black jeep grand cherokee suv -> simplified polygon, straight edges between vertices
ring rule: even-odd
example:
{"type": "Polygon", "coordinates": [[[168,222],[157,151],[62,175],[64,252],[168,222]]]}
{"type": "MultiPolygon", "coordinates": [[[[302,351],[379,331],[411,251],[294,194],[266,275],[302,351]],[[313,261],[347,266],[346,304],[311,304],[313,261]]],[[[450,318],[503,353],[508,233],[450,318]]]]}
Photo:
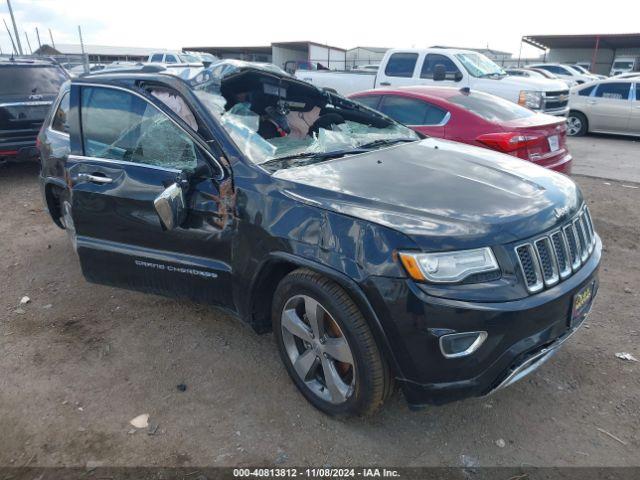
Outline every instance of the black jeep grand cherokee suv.
{"type": "Polygon", "coordinates": [[[230,309],[261,333],[273,329],[284,365],[298,388],[314,406],[332,415],[369,414],[381,405],[397,382],[411,406],[437,404],[489,393],[514,382],[544,362],[582,324],[596,293],[601,243],[579,189],[569,177],[488,150],[431,138],[423,139],[384,115],[288,76],[247,65],[220,80],[209,70],[198,70],[187,81],[150,67],[134,72],[89,75],[64,86],[41,133],[42,189],[52,220],[68,231],[88,281],[165,295],[184,296],[230,309]]]}
{"type": "Polygon", "coordinates": [[[0,59],[0,164],[10,160],[37,159],[36,138],[46,116],[63,83],[69,78],[66,72],[58,65],[48,61],[19,59],[0,59]]]}

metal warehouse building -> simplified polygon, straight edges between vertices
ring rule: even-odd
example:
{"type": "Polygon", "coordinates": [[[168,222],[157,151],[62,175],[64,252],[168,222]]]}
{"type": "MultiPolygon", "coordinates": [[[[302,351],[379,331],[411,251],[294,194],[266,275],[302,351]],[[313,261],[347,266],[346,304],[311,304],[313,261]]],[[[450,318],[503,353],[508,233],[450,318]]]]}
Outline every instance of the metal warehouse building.
{"type": "Polygon", "coordinates": [[[331,69],[345,69],[346,63],[346,50],[340,48],[309,41],[302,41],[298,42],[275,42],[268,46],[243,47],[239,46],[232,47],[196,46],[184,47],[183,51],[196,51],[207,52],[222,58],[230,58],[250,61],[269,62],[285,69],[287,62],[310,62],[331,69]]]}
{"type": "Polygon", "coordinates": [[[521,41],[545,51],[544,61],[552,63],[565,63],[570,64],[577,63],[591,65],[590,70],[595,73],[608,75],[615,58],[625,56],[633,56],[640,57],[640,33],[633,34],[600,34],[578,35],[532,35],[523,37],[521,41]]]}
{"type": "MultiPolygon", "coordinates": [[[[152,53],[166,50],[164,49],[158,49],[138,47],[127,47],[96,45],[90,45],[84,44],[84,50],[87,55],[90,62],[106,63],[116,61],[146,61],[149,55],[152,53]]],[[[56,56],[65,55],[79,55],[83,52],[80,44],[60,44],[56,43],[54,47],[44,43],[40,48],[33,52],[36,55],[56,56]]]]}
{"type": "Polygon", "coordinates": [[[380,63],[388,48],[382,47],[367,47],[360,46],[347,50],[346,57],[347,63],[346,68],[349,69],[373,64],[376,65],[380,63]]]}

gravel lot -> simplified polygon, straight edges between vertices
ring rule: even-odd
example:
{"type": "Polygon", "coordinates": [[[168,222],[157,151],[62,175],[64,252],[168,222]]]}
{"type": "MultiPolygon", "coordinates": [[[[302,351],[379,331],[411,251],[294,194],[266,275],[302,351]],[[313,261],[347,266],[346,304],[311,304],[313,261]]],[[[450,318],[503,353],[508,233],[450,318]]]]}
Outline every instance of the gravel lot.
{"type": "Polygon", "coordinates": [[[640,464],[640,363],[618,359],[616,352],[630,352],[640,360],[640,251],[640,183],[640,154],[639,144],[628,139],[592,137],[572,141],[577,172],[617,178],[621,181],[575,176],[587,197],[597,229],[605,244],[600,293],[587,324],[553,359],[525,380],[488,398],[470,400],[411,413],[398,392],[377,416],[366,420],[335,421],[314,410],[295,389],[279,360],[272,335],[258,336],[234,318],[212,308],[85,283],[65,232],[56,228],[44,212],[38,188],[36,165],[9,165],[0,170],[0,252],[0,465],[207,466],[268,465],[511,466],[628,466],[640,464]],[[152,431],[132,429],[129,420],[140,414],[149,413],[152,431]],[[581,163],[579,151],[588,151],[588,162],[581,163]],[[24,294],[32,299],[25,306],[18,305],[24,294]],[[183,393],[176,388],[178,383],[188,386],[183,393]],[[601,162],[597,171],[589,166],[601,162]]]}

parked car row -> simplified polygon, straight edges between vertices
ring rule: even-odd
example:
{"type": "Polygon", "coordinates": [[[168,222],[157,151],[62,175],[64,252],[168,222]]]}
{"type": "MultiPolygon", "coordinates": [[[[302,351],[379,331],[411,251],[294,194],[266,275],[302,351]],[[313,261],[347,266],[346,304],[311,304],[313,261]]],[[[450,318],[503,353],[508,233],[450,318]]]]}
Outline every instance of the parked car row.
{"type": "MultiPolygon", "coordinates": [[[[570,161],[564,143],[563,118],[537,113],[464,84],[453,87],[395,87],[359,93],[351,100],[265,66],[245,64],[216,75],[212,68],[195,70],[192,77],[178,76],[161,67],[99,72],[65,82],[39,134],[42,168],[40,177],[44,201],[54,223],[68,232],[84,276],[91,282],[190,299],[223,307],[260,332],[272,330],[286,371],[303,396],[315,407],[333,416],[367,415],[377,410],[398,384],[413,407],[490,394],[515,382],[545,362],[583,324],[596,294],[602,245],[579,187],[567,176],[533,165],[542,156],[560,169],[570,161]],[[456,140],[425,138],[420,132],[456,140]],[[530,160],[522,161],[494,150],[530,160]]],[[[468,82],[507,80],[501,72],[478,73],[493,68],[482,59],[455,53],[451,62],[468,82]]],[[[436,53],[402,51],[390,54],[381,80],[404,78],[387,74],[416,71],[436,53]]]]}
{"type": "Polygon", "coordinates": [[[465,50],[442,48],[431,48],[427,49],[393,49],[386,52],[377,71],[299,71],[294,75],[319,87],[345,95],[381,87],[398,87],[422,85],[436,85],[451,86],[489,93],[534,110],[560,116],[566,116],[568,109],[569,88],[565,82],[557,79],[509,76],[502,68],[485,56],[477,52],[465,50]]]}

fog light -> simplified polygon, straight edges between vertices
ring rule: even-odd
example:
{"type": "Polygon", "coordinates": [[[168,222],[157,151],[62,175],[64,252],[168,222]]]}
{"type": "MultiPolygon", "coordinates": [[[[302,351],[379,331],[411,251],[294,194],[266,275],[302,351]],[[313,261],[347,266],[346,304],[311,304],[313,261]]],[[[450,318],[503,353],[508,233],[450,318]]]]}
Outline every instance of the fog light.
{"type": "Polygon", "coordinates": [[[449,334],[441,336],[439,340],[440,349],[445,358],[457,358],[467,356],[475,352],[482,344],[486,339],[488,335],[486,331],[480,331],[478,332],[469,332],[449,334]]]}

